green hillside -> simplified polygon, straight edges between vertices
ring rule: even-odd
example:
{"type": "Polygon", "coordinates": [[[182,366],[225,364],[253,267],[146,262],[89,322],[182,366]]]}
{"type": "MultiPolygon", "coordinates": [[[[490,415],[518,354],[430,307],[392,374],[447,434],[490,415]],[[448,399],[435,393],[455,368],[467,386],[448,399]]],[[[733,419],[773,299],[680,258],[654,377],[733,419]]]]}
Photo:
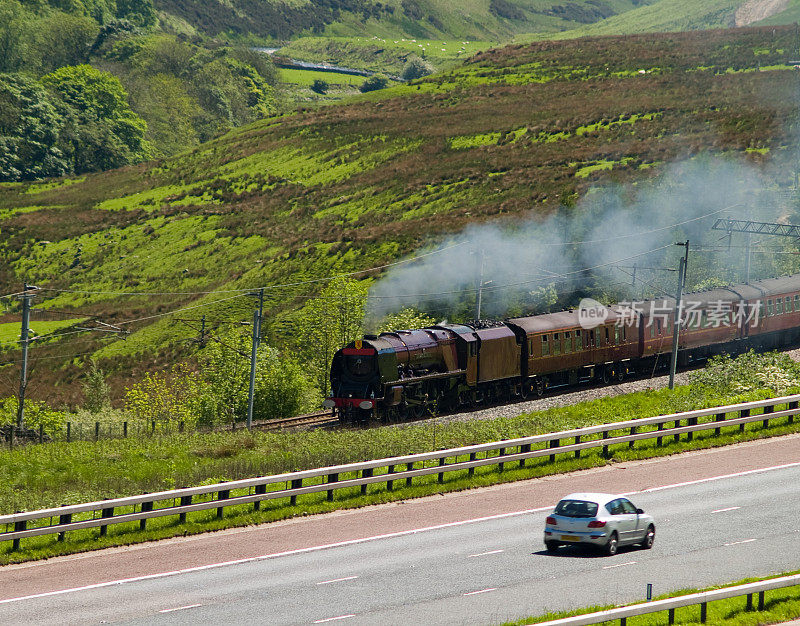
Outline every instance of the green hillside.
{"type": "Polygon", "coordinates": [[[443,38],[505,40],[518,33],[557,31],[600,20],[651,2],[653,0],[470,0],[454,3],[449,0],[294,0],[264,0],[257,2],[250,0],[214,0],[200,4],[195,0],[155,0],[154,5],[164,26],[188,33],[239,38],[254,37],[263,40],[285,41],[302,35],[347,36],[366,35],[393,38],[407,37],[428,39],[443,38]]]}
{"type": "MultiPolygon", "coordinates": [[[[76,334],[36,347],[37,373],[33,397],[76,402],[83,360],[94,354],[115,377],[115,390],[151,367],[164,367],[194,354],[201,315],[212,332],[251,319],[253,300],[237,290],[267,286],[265,336],[271,345],[298,346],[306,340],[298,321],[306,304],[322,287],[319,279],[391,263],[448,233],[490,221],[514,224],[517,218],[540,218],[573,206],[590,188],[611,182],[640,184],[660,173],[672,161],[709,153],[763,165],[764,173],[780,172],[771,184],[789,185],[794,167],[786,127],[796,114],[797,73],[786,65],[793,57],[794,28],[769,28],[533,43],[485,51],[453,71],[361,96],[350,102],[257,121],[172,158],[67,180],[0,185],[0,295],[18,292],[23,280],[42,287],[36,306],[83,318],[92,316],[131,331],[125,340],[106,334],[76,334]]],[[[18,356],[7,345],[0,376],[12,382],[18,356]]],[[[0,324],[19,320],[19,302],[4,298],[0,324]]]]}

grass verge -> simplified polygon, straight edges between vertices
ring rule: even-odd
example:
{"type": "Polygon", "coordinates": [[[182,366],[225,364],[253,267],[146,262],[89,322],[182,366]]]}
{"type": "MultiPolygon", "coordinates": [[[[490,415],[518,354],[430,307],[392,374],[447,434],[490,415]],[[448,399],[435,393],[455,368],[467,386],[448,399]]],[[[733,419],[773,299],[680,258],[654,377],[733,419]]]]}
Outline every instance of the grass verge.
{"type": "MultiPolygon", "coordinates": [[[[189,434],[158,438],[46,444],[0,453],[0,472],[13,478],[1,486],[0,501],[3,512],[42,508],[310,468],[506,439],[584,426],[766,397],[770,393],[761,391],[722,398],[687,386],[675,390],[647,391],[509,418],[442,425],[430,423],[362,430],[317,431],[302,433],[239,433],[189,434]]],[[[12,551],[10,541],[0,547],[0,564],[23,561],[284,519],[479,487],[596,467],[611,463],[669,455],[692,450],[721,446],[743,441],[800,432],[800,425],[781,418],[764,427],[760,421],[749,424],[742,433],[737,426],[725,428],[717,437],[712,430],[696,433],[692,441],[668,439],[659,446],[655,440],[639,442],[632,448],[625,444],[612,447],[605,456],[601,448],[586,450],[580,459],[563,453],[552,462],[546,457],[530,461],[524,469],[508,463],[501,472],[498,466],[478,467],[471,479],[466,470],[446,473],[444,483],[438,483],[436,475],[416,478],[410,487],[398,482],[390,492],[385,484],[371,485],[363,496],[358,488],[336,490],[334,502],[327,502],[325,492],[300,496],[293,507],[286,499],[263,502],[259,512],[251,505],[226,507],[223,518],[218,518],[215,509],[189,514],[183,524],[174,515],[148,521],[146,530],[140,530],[137,522],[108,526],[105,537],[96,529],[69,532],[61,543],[52,535],[23,540],[19,551],[12,551]]],[[[133,512],[119,508],[117,514],[133,512]]]]}
{"type": "MultiPolygon", "coordinates": [[[[715,601],[707,605],[707,624],[734,626],[753,626],[779,623],[800,617],[800,586],[766,592],[764,610],[747,610],[746,606],[747,600],[745,596],[715,601]]],[[[553,613],[506,623],[501,626],[521,626],[533,624],[615,608],[613,605],[582,608],[577,611],[553,613]]],[[[659,596],[653,600],[661,600],[695,593],[740,585],[800,573],[800,569],[765,578],[750,578],[727,584],[701,589],[686,589],[659,596]]],[[[636,617],[627,618],[627,625],[632,626],[661,626],[667,622],[666,611],[636,617]]],[[[675,609],[675,624],[700,624],[700,605],[675,609]]],[[[605,625],[618,624],[619,620],[601,622],[605,625]]]]}

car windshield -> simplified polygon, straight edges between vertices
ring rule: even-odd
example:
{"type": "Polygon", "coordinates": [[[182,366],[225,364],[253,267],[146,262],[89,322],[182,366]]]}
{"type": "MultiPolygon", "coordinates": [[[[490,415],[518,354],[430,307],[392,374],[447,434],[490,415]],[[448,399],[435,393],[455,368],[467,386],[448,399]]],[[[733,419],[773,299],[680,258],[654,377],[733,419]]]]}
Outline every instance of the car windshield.
{"type": "Polygon", "coordinates": [[[562,500],[557,505],[554,512],[559,515],[567,517],[594,517],[597,513],[598,507],[597,503],[587,501],[575,500],[562,500]]]}

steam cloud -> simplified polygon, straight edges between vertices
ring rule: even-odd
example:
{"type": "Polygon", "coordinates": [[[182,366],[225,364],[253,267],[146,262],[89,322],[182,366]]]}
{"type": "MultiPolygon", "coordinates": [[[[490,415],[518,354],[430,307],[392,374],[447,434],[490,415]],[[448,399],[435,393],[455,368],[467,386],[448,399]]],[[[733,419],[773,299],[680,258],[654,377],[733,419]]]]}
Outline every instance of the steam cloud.
{"type": "MultiPolygon", "coordinates": [[[[709,230],[716,219],[723,217],[777,222],[782,216],[778,194],[764,183],[761,173],[744,162],[706,156],[671,165],[658,179],[631,187],[592,188],[575,208],[564,208],[544,220],[537,216],[512,224],[471,226],[411,263],[394,267],[370,291],[370,311],[376,318],[406,306],[420,306],[443,317],[471,293],[474,300],[482,256],[485,316],[507,316],[514,292],[531,291],[552,284],[560,294],[575,294],[602,285],[615,285],[618,293],[622,282],[630,285],[630,265],[677,267],[677,259],[684,251],[672,244],[689,238],[692,248],[702,245],[727,246],[725,232],[709,230]]],[[[745,251],[733,250],[726,256],[690,253],[690,277],[702,279],[710,259],[724,267],[730,280],[741,280],[745,251]]],[[[638,275],[673,290],[675,274],[642,273],[638,275]]],[[[641,283],[625,297],[641,296],[641,283]]],[[[734,241],[734,245],[742,245],[743,238],[734,241]]]]}

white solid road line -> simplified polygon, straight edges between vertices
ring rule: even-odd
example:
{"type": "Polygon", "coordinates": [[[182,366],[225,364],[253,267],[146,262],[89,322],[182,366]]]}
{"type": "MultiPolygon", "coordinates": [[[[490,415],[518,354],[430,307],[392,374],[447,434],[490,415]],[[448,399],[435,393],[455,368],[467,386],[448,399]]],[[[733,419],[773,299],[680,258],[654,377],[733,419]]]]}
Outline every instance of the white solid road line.
{"type": "Polygon", "coordinates": [[[184,610],[204,606],[201,604],[191,604],[193,605],[188,605],[180,607],[173,608],[160,610],[157,612],[162,613],[168,613],[176,611],[184,610]]]}
{"type": "Polygon", "coordinates": [[[729,511],[738,510],[742,507],[736,506],[732,507],[730,507],[711,511],[712,515],[714,513],[728,512],[729,511]]]}
{"type": "Polygon", "coordinates": [[[497,590],[497,588],[488,588],[486,589],[464,593],[463,596],[468,596],[490,592],[497,590]]]}
{"type": "MultiPolygon", "coordinates": [[[[553,505],[543,507],[482,517],[409,530],[396,532],[299,549],[223,562],[111,581],[78,587],[0,600],[0,605],[10,603],[83,591],[148,580],[156,579],[219,568],[239,564],[256,562],[286,556],[308,553],[336,547],[355,545],[378,540],[399,537],[471,524],[553,510],[553,505]]],[[[766,472],[791,468],[800,466],[800,462],[792,463],[723,475],[668,485],[622,494],[627,496],[664,490],[766,472]]]]}
{"type": "Polygon", "coordinates": [[[474,554],[468,555],[468,558],[471,558],[484,556],[496,554],[504,552],[503,548],[496,550],[477,554],[474,554]]]}
{"type": "Polygon", "coordinates": [[[330,580],[315,583],[317,584],[315,585],[324,585],[332,583],[339,582],[347,581],[356,579],[360,576],[349,576],[351,577],[347,577],[330,580]]]}
{"type": "Polygon", "coordinates": [[[601,569],[609,569],[627,566],[631,565],[636,564],[636,561],[633,561],[624,563],[605,566],[601,569]]]}
{"type": "Polygon", "coordinates": [[[732,546],[744,544],[754,542],[757,540],[755,539],[749,539],[745,540],[733,542],[723,544],[723,546],[732,546]]]}

